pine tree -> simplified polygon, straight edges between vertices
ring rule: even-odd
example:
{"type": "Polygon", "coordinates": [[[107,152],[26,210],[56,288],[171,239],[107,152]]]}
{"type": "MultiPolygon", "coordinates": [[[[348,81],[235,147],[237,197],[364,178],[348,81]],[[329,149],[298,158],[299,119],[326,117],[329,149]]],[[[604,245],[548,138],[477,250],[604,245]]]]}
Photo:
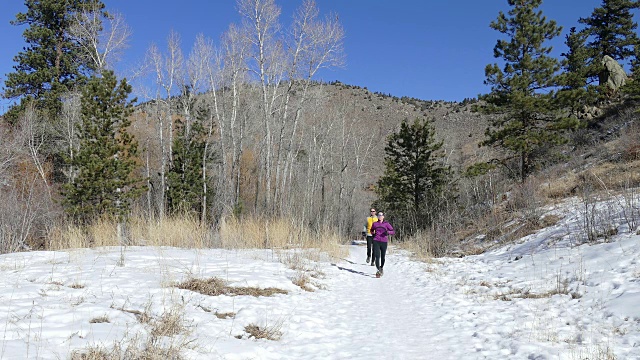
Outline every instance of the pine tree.
{"type": "Polygon", "coordinates": [[[519,168],[517,172],[522,181],[533,171],[538,153],[552,144],[560,143],[563,139],[559,131],[564,127],[555,116],[552,87],[557,83],[556,74],[560,68],[558,60],[549,55],[552,49],[544,43],[560,35],[561,29],[554,20],[548,21],[537,8],[541,5],[541,0],[507,0],[512,9],[506,15],[501,11],[497,19],[489,25],[493,28],[508,37],[498,40],[494,48],[494,57],[500,58],[505,62],[502,69],[496,64],[488,64],[485,69],[486,79],[484,83],[491,86],[491,93],[479,97],[485,102],[475,107],[476,111],[497,115],[485,132],[486,138],[480,145],[497,147],[506,151],[506,157],[495,161],[510,168],[511,161],[516,160],[519,168]]]}
{"type": "Polygon", "coordinates": [[[193,123],[188,123],[187,120],[178,123],[178,133],[173,142],[173,163],[167,175],[167,205],[170,213],[192,213],[197,214],[201,213],[203,197],[203,164],[206,141],[206,132],[202,124],[202,119],[207,115],[200,112],[193,123]]]}
{"type": "Polygon", "coordinates": [[[410,233],[420,228],[424,228],[432,222],[438,210],[439,197],[444,191],[451,178],[451,168],[445,164],[441,150],[443,143],[435,140],[435,131],[430,121],[416,118],[412,124],[403,121],[398,132],[389,135],[385,149],[385,172],[378,182],[376,189],[379,199],[377,206],[386,209],[388,213],[393,213],[398,222],[398,226],[407,229],[410,233]]]}
{"type": "Polygon", "coordinates": [[[91,77],[82,93],[81,104],[81,123],[78,130],[80,148],[75,157],[67,160],[77,172],[72,176],[73,181],[63,187],[64,200],[63,205],[67,213],[76,220],[83,222],[90,221],[102,215],[122,217],[129,212],[132,200],[138,197],[144,189],[138,184],[143,180],[132,174],[136,166],[137,142],[126,130],[130,125],[129,117],[133,108],[133,100],[129,101],[128,97],[131,92],[131,86],[127,84],[126,79],[118,82],[112,71],[105,71],[102,77],[91,77]]]}
{"type": "Polygon", "coordinates": [[[595,86],[589,84],[589,75],[592,71],[590,68],[590,50],[586,47],[587,33],[583,31],[577,31],[575,27],[572,27],[565,41],[568,51],[561,54],[564,58],[562,62],[562,73],[559,77],[558,84],[561,88],[557,94],[557,98],[561,107],[569,109],[571,115],[576,116],[578,112],[586,105],[594,105],[597,101],[597,91],[595,86]]]}
{"type": "Polygon", "coordinates": [[[633,21],[633,17],[632,10],[640,8],[640,2],[635,0],[603,0],[601,7],[594,9],[590,17],[586,18],[580,18],[579,22],[586,25],[585,30],[592,39],[587,45],[591,52],[591,60],[594,70],[591,76],[593,77],[597,76],[601,85],[606,82],[606,76],[600,63],[603,57],[607,55],[620,62],[633,57],[635,54],[633,47],[640,44],[640,40],[636,33],[637,23],[633,21]]]}
{"type": "Polygon", "coordinates": [[[25,0],[26,12],[17,14],[15,19],[10,23],[14,25],[26,25],[30,26],[22,34],[28,46],[14,57],[14,67],[15,71],[6,75],[5,88],[5,97],[11,99],[20,98],[20,103],[10,108],[6,117],[10,122],[14,122],[25,107],[27,102],[34,101],[37,109],[42,110],[47,117],[54,118],[60,111],[62,106],[60,98],[67,92],[78,89],[86,80],[86,72],[88,64],[82,63],[79,59],[80,47],[71,39],[69,31],[75,20],[75,14],[85,11],[104,8],[104,4],[99,0],[25,0]]]}
{"type": "Polygon", "coordinates": [[[634,47],[635,56],[631,63],[631,75],[629,81],[623,86],[622,91],[628,95],[629,99],[636,102],[640,100],[640,44],[634,47]]]}

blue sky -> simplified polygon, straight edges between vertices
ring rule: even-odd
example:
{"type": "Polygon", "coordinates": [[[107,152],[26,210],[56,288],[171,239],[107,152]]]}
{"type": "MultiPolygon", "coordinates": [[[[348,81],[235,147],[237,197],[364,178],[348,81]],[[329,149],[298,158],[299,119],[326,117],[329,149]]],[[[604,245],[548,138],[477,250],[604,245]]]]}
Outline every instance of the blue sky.
{"type": "MultiPolygon", "coordinates": [[[[489,23],[496,18],[500,10],[506,12],[510,9],[506,0],[468,0],[446,1],[404,0],[315,0],[322,13],[337,13],[346,33],[345,45],[346,63],[345,68],[322,72],[317,80],[331,81],[335,80],[396,96],[407,96],[427,100],[459,101],[489,91],[484,84],[484,69],[487,64],[497,62],[493,57],[493,47],[501,34],[489,28],[489,23]]],[[[185,53],[188,54],[197,34],[202,33],[216,41],[231,23],[240,21],[233,0],[103,0],[108,9],[122,13],[132,30],[130,45],[119,65],[122,74],[142,60],[151,43],[156,43],[162,48],[171,29],[181,35],[185,53]]],[[[8,24],[18,12],[26,10],[22,0],[3,0],[0,16],[0,80],[4,84],[5,74],[13,70],[13,57],[24,45],[21,35],[25,28],[8,24]]],[[[555,20],[564,27],[563,33],[553,44],[556,57],[564,50],[564,37],[571,26],[579,26],[577,18],[590,16],[594,8],[601,6],[601,0],[549,0],[543,2],[541,9],[547,18],[555,20]]],[[[286,26],[301,0],[275,0],[282,9],[281,22],[286,26]]],[[[9,103],[5,100],[0,100],[0,112],[9,103]]]]}

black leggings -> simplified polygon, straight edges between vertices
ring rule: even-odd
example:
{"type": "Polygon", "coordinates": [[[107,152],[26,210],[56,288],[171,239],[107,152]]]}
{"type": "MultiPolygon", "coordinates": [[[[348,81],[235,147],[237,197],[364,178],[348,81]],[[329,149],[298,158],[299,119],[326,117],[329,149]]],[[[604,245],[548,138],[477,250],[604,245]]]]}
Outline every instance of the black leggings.
{"type": "Polygon", "coordinates": [[[373,237],[372,235],[370,236],[366,236],[367,246],[367,258],[369,258],[373,257],[373,251],[372,246],[373,241],[373,237]]]}
{"type": "Polygon", "coordinates": [[[375,260],[376,268],[379,269],[384,267],[385,261],[385,256],[387,248],[388,243],[386,242],[382,242],[373,240],[373,251],[375,260]]]}

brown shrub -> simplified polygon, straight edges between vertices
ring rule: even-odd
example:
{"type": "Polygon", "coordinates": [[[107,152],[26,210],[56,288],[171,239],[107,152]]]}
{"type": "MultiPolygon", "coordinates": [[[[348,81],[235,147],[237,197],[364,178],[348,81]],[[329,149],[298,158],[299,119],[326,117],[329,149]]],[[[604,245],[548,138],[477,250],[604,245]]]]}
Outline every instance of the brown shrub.
{"type": "Polygon", "coordinates": [[[262,339],[272,340],[275,341],[281,339],[282,333],[279,326],[273,326],[271,327],[267,326],[261,327],[254,324],[246,325],[244,329],[249,335],[249,338],[262,339]]]}
{"type": "Polygon", "coordinates": [[[175,285],[175,287],[200,293],[201,294],[211,296],[225,295],[234,296],[239,296],[248,295],[256,297],[261,296],[272,296],[276,294],[289,294],[286,290],[275,288],[240,287],[234,287],[228,286],[224,280],[215,277],[207,279],[190,279],[182,282],[175,285]]]}

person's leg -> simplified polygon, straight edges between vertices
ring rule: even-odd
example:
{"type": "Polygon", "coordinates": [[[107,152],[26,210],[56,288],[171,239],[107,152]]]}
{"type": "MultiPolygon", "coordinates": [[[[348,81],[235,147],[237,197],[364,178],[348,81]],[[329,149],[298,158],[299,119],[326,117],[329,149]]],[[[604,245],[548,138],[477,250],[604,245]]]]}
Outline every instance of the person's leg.
{"type": "Polygon", "coordinates": [[[379,242],[380,252],[380,261],[381,261],[380,265],[380,269],[382,269],[384,267],[385,261],[385,256],[387,248],[388,243],[386,242],[379,242]]]}
{"type": "Polygon", "coordinates": [[[372,249],[373,243],[372,245],[373,240],[373,236],[366,236],[367,246],[367,263],[370,261],[373,254],[373,247],[372,249]]]}
{"type": "Polygon", "coordinates": [[[381,255],[380,249],[381,251],[380,246],[381,242],[377,241],[373,241],[373,250],[376,268],[379,269],[380,267],[380,253],[381,255]]]}

